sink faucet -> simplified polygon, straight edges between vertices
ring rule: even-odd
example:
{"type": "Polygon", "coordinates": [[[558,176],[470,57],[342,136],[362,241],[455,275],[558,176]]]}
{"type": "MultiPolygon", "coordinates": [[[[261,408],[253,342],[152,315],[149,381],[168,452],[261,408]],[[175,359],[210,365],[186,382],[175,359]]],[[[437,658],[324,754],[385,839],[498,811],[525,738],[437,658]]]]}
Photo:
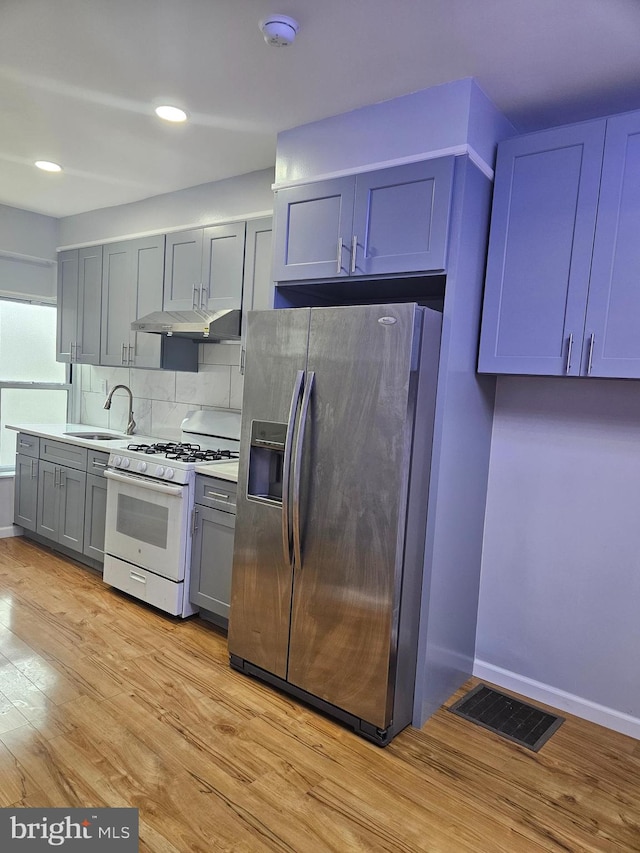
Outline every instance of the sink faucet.
{"type": "Polygon", "coordinates": [[[128,421],[125,433],[127,435],[132,435],[134,431],[136,424],[133,418],[133,396],[131,390],[125,385],[121,384],[117,384],[110,391],[104,404],[104,409],[110,409],[113,395],[116,390],[121,389],[125,390],[129,395],[129,406],[128,421]]]}

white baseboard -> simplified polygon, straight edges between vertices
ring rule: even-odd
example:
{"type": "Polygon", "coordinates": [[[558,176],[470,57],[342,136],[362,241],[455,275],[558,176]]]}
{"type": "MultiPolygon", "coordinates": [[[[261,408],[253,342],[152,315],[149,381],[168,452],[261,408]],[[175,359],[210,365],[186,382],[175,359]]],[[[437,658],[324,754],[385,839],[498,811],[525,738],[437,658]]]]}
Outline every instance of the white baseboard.
{"type": "Polygon", "coordinates": [[[10,525],[5,527],[0,527],[0,538],[7,538],[16,536],[20,536],[23,534],[23,530],[21,527],[14,525],[10,525]]]}
{"type": "Polygon", "coordinates": [[[476,659],[474,664],[473,675],[536,701],[543,703],[640,740],[640,719],[581,697],[558,689],[483,661],[476,659]]]}

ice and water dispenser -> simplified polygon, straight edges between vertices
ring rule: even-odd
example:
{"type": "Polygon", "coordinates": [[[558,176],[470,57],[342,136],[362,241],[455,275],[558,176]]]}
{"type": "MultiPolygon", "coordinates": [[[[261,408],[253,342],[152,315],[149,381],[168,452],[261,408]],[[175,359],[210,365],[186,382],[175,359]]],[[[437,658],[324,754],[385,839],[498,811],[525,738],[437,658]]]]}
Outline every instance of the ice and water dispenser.
{"type": "Polygon", "coordinates": [[[287,424],[267,421],[252,421],[249,460],[248,497],[282,504],[282,490],[285,446],[287,429],[287,424]]]}

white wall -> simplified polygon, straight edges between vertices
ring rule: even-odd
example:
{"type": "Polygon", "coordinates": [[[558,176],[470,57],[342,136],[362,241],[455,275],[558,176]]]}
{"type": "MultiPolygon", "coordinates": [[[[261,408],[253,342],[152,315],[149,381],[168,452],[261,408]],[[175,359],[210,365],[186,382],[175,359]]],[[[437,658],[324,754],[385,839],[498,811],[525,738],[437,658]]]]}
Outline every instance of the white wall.
{"type": "Polygon", "coordinates": [[[239,371],[240,343],[223,344],[200,344],[199,349],[199,368],[197,373],[115,367],[111,368],[83,365],[76,373],[75,383],[81,398],[80,422],[120,430],[124,429],[127,423],[128,397],[125,392],[116,391],[110,411],[104,409],[105,385],[110,389],[116,384],[123,383],[130,387],[134,397],[133,404],[137,433],[168,439],[179,439],[181,422],[189,411],[202,408],[225,408],[240,409],[242,400],[243,378],[239,371]]]}
{"type": "Polygon", "coordinates": [[[640,617],[640,392],[636,382],[542,377],[501,377],[498,382],[491,454],[477,636],[475,673],[521,693],[640,737],[640,617]]]}

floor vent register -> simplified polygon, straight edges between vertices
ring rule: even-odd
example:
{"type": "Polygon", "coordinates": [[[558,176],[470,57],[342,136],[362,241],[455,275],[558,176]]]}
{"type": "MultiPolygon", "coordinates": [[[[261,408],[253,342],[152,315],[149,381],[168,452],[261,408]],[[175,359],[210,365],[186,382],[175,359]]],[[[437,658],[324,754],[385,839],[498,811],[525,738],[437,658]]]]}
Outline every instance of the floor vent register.
{"type": "Polygon", "coordinates": [[[450,707],[450,711],[533,751],[538,751],[542,746],[562,724],[564,718],[549,713],[488,687],[483,684],[479,684],[450,707]]]}

